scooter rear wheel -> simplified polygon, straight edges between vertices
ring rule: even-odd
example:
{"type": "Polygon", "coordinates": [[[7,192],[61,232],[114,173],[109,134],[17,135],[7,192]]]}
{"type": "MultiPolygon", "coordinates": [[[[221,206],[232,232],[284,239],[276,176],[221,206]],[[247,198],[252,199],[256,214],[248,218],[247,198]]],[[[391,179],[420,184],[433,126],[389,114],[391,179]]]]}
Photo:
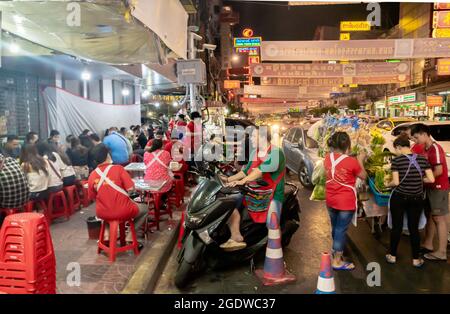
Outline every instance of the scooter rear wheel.
{"type": "Polygon", "coordinates": [[[175,276],[175,284],[177,288],[181,289],[186,287],[189,282],[194,271],[194,266],[190,264],[183,259],[180,263],[175,276]]]}

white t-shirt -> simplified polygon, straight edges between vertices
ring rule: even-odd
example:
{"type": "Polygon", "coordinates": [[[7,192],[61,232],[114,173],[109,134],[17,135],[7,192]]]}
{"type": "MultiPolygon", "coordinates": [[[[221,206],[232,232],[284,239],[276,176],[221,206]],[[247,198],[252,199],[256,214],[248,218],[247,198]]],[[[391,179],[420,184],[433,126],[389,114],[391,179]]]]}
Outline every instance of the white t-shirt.
{"type": "Polygon", "coordinates": [[[38,171],[38,172],[33,169],[33,171],[27,173],[27,178],[30,190],[31,193],[35,193],[40,192],[47,190],[49,182],[50,170],[48,164],[47,165],[47,170],[49,174],[45,174],[45,172],[41,170],[38,171]]]}
{"type": "Polygon", "coordinates": [[[55,163],[54,161],[49,160],[47,156],[43,157],[48,161],[49,165],[49,175],[50,173],[48,187],[54,187],[63,185],[63,183],[62,178],[63,178],[75,175],[75,172],[72,166],[69,166],[64,163],[58,153],[53,153],[56,159],[55,163]]]}

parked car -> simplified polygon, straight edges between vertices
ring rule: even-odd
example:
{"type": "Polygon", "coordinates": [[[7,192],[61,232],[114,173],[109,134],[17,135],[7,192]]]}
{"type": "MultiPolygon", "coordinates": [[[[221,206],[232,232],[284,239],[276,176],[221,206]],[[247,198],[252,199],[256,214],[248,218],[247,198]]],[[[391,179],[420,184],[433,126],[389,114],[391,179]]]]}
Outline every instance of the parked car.
{"type": "Polygon", "coordinates": [[[378,132],[389,132],[391,131],[397,126],[404,123],[417,121],[417,120],[410,118],[389,118],[383,120],[379,122],[373,127],[372,126],[371,131],[378,132]]]}
{"type": "MultiPolygon", "coordinates": [[[[386,142],[383,147],[385,151],[389,151],[394,153],[393,142],[398,135],[407,130],[410,126],[418,123],[422,123],[430,127],[431,135],[435,142],[441,145],[446,155],[447,165],[450,165],[450,121],[444,121],[440,122],[434,121],[424,121],[422,122],[413,122],[405,123],[401,124],[396,127],[390,132],[382,132],[384,139],[385,137],[386,142]]],[[[411,141],[411,145],[413,144],[411,141]]],[[[449,173],[450,176],[450,170],[449,173]]]]}
{"type": "Polygon", "coordinates": [[[307,135],[307,128],[295,127],[290,129],[286,136],[283,138],[282,145],[283,150],[286,157],[286,165],[287,169],[297,174],[300,182],[305,188],[313,188],[312,179],[312,175],[315,164],[321,159],[318,155],[318,151],[319,147],[317,142],[307,135]]]}

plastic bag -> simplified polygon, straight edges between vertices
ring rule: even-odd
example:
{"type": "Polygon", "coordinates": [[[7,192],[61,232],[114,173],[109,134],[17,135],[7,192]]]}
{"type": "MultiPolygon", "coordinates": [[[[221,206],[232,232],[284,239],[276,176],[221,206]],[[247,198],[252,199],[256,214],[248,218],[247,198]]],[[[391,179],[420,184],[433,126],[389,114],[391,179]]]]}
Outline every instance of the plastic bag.
{"type": "Polygon", "coordinates": [[[323,160],[321,158],[316,164],[313,170],[312,177],[312,181],[313,185],[316,185],[320,183],[321,178],[325,176],[325,169],[323,160]]]}
{"type": "Polygon", "coordinates": [[[315,186],[313,191],[310,197],[310,200],[315,201],[324,201],[325,199],[325,185],[319,184],[315,186]]]}

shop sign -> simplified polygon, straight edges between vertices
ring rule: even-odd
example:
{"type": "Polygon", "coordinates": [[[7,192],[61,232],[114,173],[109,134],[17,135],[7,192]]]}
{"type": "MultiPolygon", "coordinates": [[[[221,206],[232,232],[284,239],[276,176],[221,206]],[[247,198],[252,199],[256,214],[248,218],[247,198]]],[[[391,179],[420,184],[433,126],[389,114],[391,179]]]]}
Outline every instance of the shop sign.
{"type": "Polygon", "coordinates": [[[234,47],[257,47],[261,46],[262,39],[261,38],[261,37],[254,37],[250,38],[234,38],[234,47]]]}
{"type": "Polygon", "coordinates": [[[358,31],[370,31],[371,27],[371,22],[369,21],[341,21],[340,24],[340,30],[341,32],[358,31]]]}
{"type": "Polygon", "coordinates": [[[450,58],[445,58],[441,59],[438,59],[437,62],[437,74],[442,76],[443,75],[450,75],[450,58]]]}
{"type": "Polygon", "coordinates": [[[428,107],[441,107],[443,103],[443,97],[441,96],[427,96],[426,101],[428,107]]]}
{"type": "Polygon", "coordinates": [[[340,33],[340,40],[350,40],[350,33],[340,33]]]}
{"type": "Polygon", "coordinates": [[[389,97],[388,101],[390,105],[391,104],[404,103],[412,102],[416,101],[416,93],[409,93],[411,94],[407,94],[394,96],[389,97]]]}
{"type": "Polygon", "coordinates": [[[434,3],[434,9],[437,10],[450,10],[450,3],[434,3]]]}
{"type": "Polygon", "coordinates": [[[418,38],[414,39],[386,39],[335,41],[336,40],[314,41],[263,41],[261,44],[261,55],[263,61],[317,61],[340,60],[365,60],[372,59],[376,60],[397,59],[426,58],[433,58],[448,57],[450,54],[450,38],[418,38]]]}
{"type": "Polygon", "coordinates": [[[253,30],[249,28],[245,28],[242,33],[243,37],[247,38],[251,38],[254,34],[254,31],[253,30]]]}
{"type": "Polygon", "coordinates": [[[249,56],[248,61],[249,65],[255,64],[259,64],[260,62],[260,57],[258,56],[249,56]]]}
{"type": "Polygon", "coordinates": [[[294,78],[272,77],[261,77],[261,85],[284,85],[307,86],[336,86],[353,84],[366,85],[391,84],[406,83],[410,81],[410,75],[396,75],[394,76],[370,77],[335,77],[313,78],[294,78]]]}
{"type": "Polygon", "coordinates": [[[250,66],[251,75],[255,77],[294,77],[298,78],[303,77],[307,78],[316,77],[382,77],[400,75],[406,76],[410,74],[411,64],[410,60],[397,63],[377,62],[326,64],[322,63],[297,64],[283,63],[266,63],[250,66]]]}
{"type": "Polygon", "coordinates": [[[242,83],[238,80],[225,80],[224,83],[224,88],[227,89],[239,89],[240,87],[240,83],[242,83]]]}
{"type": "Polygon", "coordinates": [[[433,28],[450,28],[450,11],[434,11],[433,14],[433,28]]]}
{"type": "Polygon", "coordinates": [[[259,54],[259,48],[257,47],[239,47],[241,48],[236,48],[236,52],[239,53],[248,54],[250,56],[258,56],[259,54]]]}
{"type": "Polygon", "coordinates": [[[435,38],[450,38],[450,28],[435,28],[434,30],[433,28],[432,37],[435,38]]]}

